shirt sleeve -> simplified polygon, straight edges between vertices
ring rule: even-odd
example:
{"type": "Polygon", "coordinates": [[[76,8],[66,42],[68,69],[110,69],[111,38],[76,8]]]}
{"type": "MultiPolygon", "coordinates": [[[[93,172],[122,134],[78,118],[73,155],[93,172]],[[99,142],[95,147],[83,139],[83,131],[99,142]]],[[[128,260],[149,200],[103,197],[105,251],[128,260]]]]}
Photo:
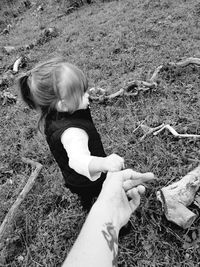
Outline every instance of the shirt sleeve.
{"type": "Polygon", "coordinates": [[[61,142],[63,145],[68,155],[69,159],[69,164],[70,168],[74,169],[76,172],[87,177],[92,181],[96,180],[100,177],[101,173],[102,172],[98,172],[91,176],[89,170],[89,164],[92,159],[96,157],[95,156],[91,156],[91,154],[88,147],[88,135],[83,129],[72,127],[71,127],[66,130],[63,133],[61,137],[61,142]]]}

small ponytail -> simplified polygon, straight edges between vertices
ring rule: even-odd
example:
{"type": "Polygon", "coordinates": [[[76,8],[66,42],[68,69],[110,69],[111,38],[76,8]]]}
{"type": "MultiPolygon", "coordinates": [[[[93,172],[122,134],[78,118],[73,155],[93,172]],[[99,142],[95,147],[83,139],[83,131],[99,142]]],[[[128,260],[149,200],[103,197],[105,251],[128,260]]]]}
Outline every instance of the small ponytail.
{"type": "Polygon", "coordinates": [[[33,97],[31,91],[31,90],[28,84],[28,80],[29,76],[27,75],[23,75],[25,76],[20,77],[18,81],[18,83],[21,95],[24,102],[32,109],[36,109],[36,105],[33,99],[33,97]]]}

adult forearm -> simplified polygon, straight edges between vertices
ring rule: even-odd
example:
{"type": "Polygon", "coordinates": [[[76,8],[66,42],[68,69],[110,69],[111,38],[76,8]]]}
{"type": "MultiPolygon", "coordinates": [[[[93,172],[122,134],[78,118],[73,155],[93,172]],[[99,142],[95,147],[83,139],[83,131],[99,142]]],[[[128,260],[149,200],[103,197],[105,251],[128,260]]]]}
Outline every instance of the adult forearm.
{"type": "Polygon", "coordinates": [[[100,206],[100,208],[98,203],[93,206],[79,235],[72,249],[64,263],[62,267],[102,267],[102,266],[106,267],[117,266],[118,238],[119,228],[112,219],[108,211],[106,211],[106,207],[100,206]]]}

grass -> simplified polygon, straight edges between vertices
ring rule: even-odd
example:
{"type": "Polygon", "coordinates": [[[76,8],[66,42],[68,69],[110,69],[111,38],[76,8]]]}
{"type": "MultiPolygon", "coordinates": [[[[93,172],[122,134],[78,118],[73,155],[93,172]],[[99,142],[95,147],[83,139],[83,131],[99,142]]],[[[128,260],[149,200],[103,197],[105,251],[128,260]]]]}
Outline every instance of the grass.
{"type": "MultiPolygon", "coordinates": [[[[5,4],[1,9],[2,29],[8,22],[12,25],[9,34],[1,35],[1,46],[11,45],[18,48],[17,52],[7,55],[1,53],[1,75],[11,66],[19,55],[24,54],[28,59],[27,66],[19,72],[31,69],[37,62],[60,54],[66,56],[70,62],[76,64],[88,75],[90,87],[99,86],[113,92],[121,88],[129,81],[136,79],[146,80],[159,65],[177,61],[189,57],[200,57],[200,40],[199,36],[200,6],[199,1],[195,0],[188,1],[156,0],[93,1],[90,5],[80,1],[72,13],[68,14],[68,10],[76,1],[53,0],[47,1],[32,1],[31,7],[24,7],[22,1],[9,1],[9,10],[5,4]],[[59,35],[29,50],[18,49],[39,39],[42,32],[45,27],[56,27],[59,35]],[[38,6],[43,4],[43,10],[37,11],[38,6]],[[13,17],[14,10],[18,11],[13,17]]],[[[96,125],[99,130],[107,154],[115,152],[125,158],[126,166],[142,172],[151,171],[160,179],[148,186],[146,195],[137,211],[131,218],[132,229],[126,236],[120,237],[119,258],[119,266],[166,266],[185,267],[198,266],[200,254],[200,241],[199,216],[190,229],[184,230],[166,220],[156,197],[156,191],[183,176],[198,165],[200,156],[198,139],[177,139],[167,132],[154,136],[148,136],[141,143],[139,139],[142,135],[141,128],[135,130],[142,121],[149,126],[156,126],[164,122],[173,126],[178,132],[200,134],[200,96],[199,92],[200,80],[200,71],[198,67],[189,66],[181,70],[164,70],[159,77],[159,86],[157,90],[140,94],[132,98],[124,97],[101,105],[94,102],[91,104],[92,114],[96,125]]],[[[35,185],[21,206],[14,223],[13,228],[0,251],[0,266],[60,266],[70,249],[84,222],[85,215],[80,206],[77,197],[64,187],[61,174],[47,147],[44,137],[36,131],[37,114],[24,106],[19,99],[16,104],[1,105],[0,156],[0,223],[2,221],[30,174],[30,168],[20,161],[22,155],[43,163],[43,169],[35,185]]],[[[16,82],[9,86],[8,90],[17,96],[16,82]]],[[[199,215],[199,210],[192,204],[191,209],[199,215]]]]}

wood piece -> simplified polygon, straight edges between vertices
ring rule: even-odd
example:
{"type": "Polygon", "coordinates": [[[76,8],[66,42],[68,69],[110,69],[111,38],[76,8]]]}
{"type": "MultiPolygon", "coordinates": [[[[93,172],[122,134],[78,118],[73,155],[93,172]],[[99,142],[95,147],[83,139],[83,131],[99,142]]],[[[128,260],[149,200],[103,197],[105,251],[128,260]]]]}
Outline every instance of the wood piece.
{"type": "Polygon", "coordinates": [[[19,70],[19,65],[21,64],[23,57],[19,57],[15,62],[13,65],[13,72],[17,73],[19,70]]]}
{"type": "Polygon", "coordinates": [[[186,207],[195,201],[194,200],[195,196],[200,187],[200,165],[190,172],[178,181],[171,184],[163,188],[157,192],[157,198],[162,204],[166,218],[170,221],[175,223],[181,227],[185,229],[189,228],[196,218],[198,216],[186,207]]]}
{"type": "Polygon", "coordinates": [[[164,124],[164,123],[156,127],[150,127],[146,125],[142,124],[141,127],[144,133],[144,135],[140,138],[140,142],[141,141],[147,136],[160,129],[163,128],[164,124]]]}
{"type": "MultiPolygon", "coordinates": [[[[166,65],[161,65],[157,67],[153,73],[152,77],[147,81],[134,80],[134,81],[129,82],[126,86],[115,93],[108,95],[94,96],[94,95],[89,98],[92,100],[94,100],[102,102],[102,99],[106,100],[107,99],[112,99],[118,96],[126,95],[127,96],[134,96],[138,95],[139,91],[145,91],[149,90],[153,88],[157,88],[158,84],[158,77],[159,73],[165,66],[166,65]],[[130,90],[134,88],[134,92],[131,91],[133,90],[130,90]]],[[[191,57],[180,61],[181,62],[174,63],[172,62],[168,63],[168,66],[171,66],[185,67],[191,64],[200,66],[200,60],[199,58],[195,58],[191,57]]],[[[104,90],[106,93],[106,90],[105,89],[101,89],[104,90]]]]}
{"type": "Polygon", "coordinates": [[[32,164],[30,165],[36,168],[32,171],[32,172],[26,184],[14,203],[11,207],[4,219],[0,227],[0,242],[1,242],[5,239],[9,232],[9,231],[11,228],[12,223],[16,213],[20,205],[25,198],[26,196],[33,186],[35,182],[35,181],[39,174],[42,168],[42,165],[39,163],[26,158],[22,158],[22,161],[27,164],[32,164]]]}
{"type": "Polygon", "coordinates": [[[160,71],[163,67],[163,65],[159,65],[161,66],[157,67],[152,76],[150,79],[150,82],[156,82],[157,84],[157,78],[160,71]]]}
{"type": "Polygon", "coordinates": [[[200,65],[200,60],[199,58],[195,58],[191,57],[189,58],[184,59],[186,60],[182,60],[176,63],[171,62],[170,65],[175,66],[185,67],[191,64],[196,65],[200,65]]]}
{"type": "Polygon", "coordinates": [[[165,129],[169,130],[175,137],[184,138],[200,138],[200,135],[192,134],[180,134],[171,126],[167,124],[168,125],[165,125],[160,129],[159,130],[154,132],[153,135],[156,135],[165,129]]]}
{"type": "Polygon", "coordinates": [[[197,193],[194,200],[194,204],[200,209],[200,192],[198,193],[197,193]]]}

